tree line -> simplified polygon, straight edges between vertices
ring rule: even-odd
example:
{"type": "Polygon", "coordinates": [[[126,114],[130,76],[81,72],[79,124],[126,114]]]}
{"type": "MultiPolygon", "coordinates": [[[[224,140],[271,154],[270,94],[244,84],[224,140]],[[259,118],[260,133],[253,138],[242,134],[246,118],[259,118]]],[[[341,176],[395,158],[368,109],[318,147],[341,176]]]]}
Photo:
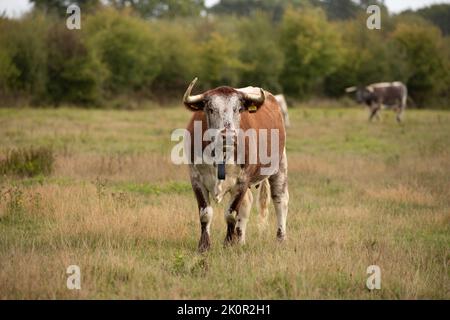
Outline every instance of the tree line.
{"type": "Polygon", "coordinates": [[[366,26],[368,1],[290,0],[222,0],[211,8],[206,8],[202,0],[92,1],[78,1],[81,11],[81,30],[68,30],[65,23],[67,6],[73,1],[57,0],[34,0],[34,10],[20,19],[0,18],[0,100],[2,105],[30,104],[35,106],[69,104],[92,106],[126,107],[126,102],[143,100],[174,101],[179,99],[189,82],[196,76],[200,78],[198,90],[205,90],[219,85],[242,86],[261,86],[275,93],[283,93],[295,99],[306,99],[313,96],[341,97],[346,87],[384,81],[404,81],[415,103],[419,107],[450,107],[450,39],[445,19],[450,11],[450,5],[438,5],[415,12],[409,11],[393,16],[382,3],[381,30],[369,30],[366,26]]]}

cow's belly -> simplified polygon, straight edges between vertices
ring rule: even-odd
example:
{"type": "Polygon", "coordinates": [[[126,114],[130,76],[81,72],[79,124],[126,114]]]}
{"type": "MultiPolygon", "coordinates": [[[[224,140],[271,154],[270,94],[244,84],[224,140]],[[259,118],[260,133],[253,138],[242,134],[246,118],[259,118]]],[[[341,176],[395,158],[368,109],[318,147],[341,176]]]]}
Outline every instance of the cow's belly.
{"type": "Polygon", "coordinates": [[[200,164],[198,165],[192,165],[191,169],[194,176],[204,187],[209,193],[213,200],[219,203],[222,201],[225,194],[229,193],[233,193],[237,186],[238,182],[243,182],[249,179],[249,177],[247,177],[245,172],[240,165],[228,164],[226,166],[226,176],[225,180],[219,180],[217,177],[217,167],[212,165],[200,164]]]}
{"type": "Polygon", "coordinates": [[[383,101],[383,105],[388,106],[386,107],[390,107],[397,106],[399,104],[400,100],[401,99],[386,99],[383,101]]]}

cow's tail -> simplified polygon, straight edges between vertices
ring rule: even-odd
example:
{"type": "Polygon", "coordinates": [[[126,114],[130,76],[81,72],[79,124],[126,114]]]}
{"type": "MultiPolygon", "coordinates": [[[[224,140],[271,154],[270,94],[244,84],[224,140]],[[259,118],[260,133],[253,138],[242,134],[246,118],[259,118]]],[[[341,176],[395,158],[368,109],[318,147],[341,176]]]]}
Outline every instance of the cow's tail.
{"type": "Polygon", "coordinates": [[[271,197],[270,185],[268,179],[266,179],[261,182],[259,187],[257,190],[257,198],[259,218],[259,224],[260,230],[264,230],[266,228],[268,220],[269,208],[271,197]]]}

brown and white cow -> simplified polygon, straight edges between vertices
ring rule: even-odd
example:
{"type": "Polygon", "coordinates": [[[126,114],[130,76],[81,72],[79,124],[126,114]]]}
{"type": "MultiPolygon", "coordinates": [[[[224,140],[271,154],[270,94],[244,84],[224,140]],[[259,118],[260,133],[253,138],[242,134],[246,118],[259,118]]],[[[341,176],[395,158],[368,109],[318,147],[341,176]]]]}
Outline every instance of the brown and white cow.
{"type": "Polygon", "coordinates": [[[383,106],[393,107],[397,114],[396,118],[398,122],[401,122],[402,115],[406,107],[407,97],[407,87],[401,82],[385,82],[381,83],[376,83],[363,87],[351,87],[346,89],[346,93],[356,92],[356,99],[358,103],[365,103],[370,109],[370,113],[369,120],[372,120],[376,116],[378,117],[379,112],[383,106]]]}
{"type": "MultiPolygon", "coordinates": [[[[195,124],[201,123],[201,131],[203,136],[208,129],[215,129],[221,134],[216,136],[217,140],[233,137],[232,141],[245,141],[242,155],[244,160],[241,164],[227,162],[224,166],[226,170],[225,178],[221,180],[218,176],[218,168],[221,164],[194,163],[194,145],[191,144],[191,160],[189,165],[191,184],[197,200],[201,227],[201,235],[198,246],[200,252],[210,249],[210,227],[213,215],[212,200],[220,203],[226,193],[230,195],[230,202],[225,212],[225,220],[227,224],[227,232],[224,244],[245,243],[246,227],[251,209],[253,198],[251,190],[252,186],[258,187],[259,193],[260,211],[264,217],[267,213],[267,208],[271,197],[274,203],[278,224],[276,237],[280,240],[284,240],[286,236],[286,221],[289,197],[287,179],[287,160],[285,146],[286,137],[282,113],[276,100],[272,94],[259,88],[250,87],[239,89],[225,86],[216,88],[197,95],[190,95],[197,80],[197,77],[191,83],[185,93],[183,101],[185,106],[194,113],[188,125],[187,131],[194,141],[195,124]],[[277,170],[269,173],[263,171],[274,164],[262,163],[261,150],[263,146],[267,147],[267,155],[276,161],[277,170]],[[262,132],[277,132],[276,139],[270,134],[256,134],[256,149],[250,146],[250,137],[245,135],[247,131],[262,132]],[[274,151],[271,146],[278,146],[274,151]],[[253,163],[250,159],[256,159],[253,163]]],[[[202,152],[207,148],[207,143],[202,141],[202,152]]]]}

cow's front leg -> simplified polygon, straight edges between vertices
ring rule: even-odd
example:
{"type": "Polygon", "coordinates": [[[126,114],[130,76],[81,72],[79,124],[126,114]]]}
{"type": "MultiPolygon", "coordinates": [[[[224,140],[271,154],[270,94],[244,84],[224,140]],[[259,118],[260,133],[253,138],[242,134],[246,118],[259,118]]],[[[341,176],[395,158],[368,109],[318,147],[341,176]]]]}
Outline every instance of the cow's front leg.
{"type": "Polygon", "coordinates": [[[227,233],[225,238],[224,245],[229,245],[234,244],[237,242],[241,242],[244,235],[244,242],[245,240],[245,229],[248,219],[249,212],[251,208],[252,197],[251,192],[248,188],[247,183],[241,183],[243,184],[238,184],[235,192],[232,192],[232,201],[229,207],[225,212],[225,218],[227,225],[227,233]]]}
{"type": "Polygon", "coordinates": [[[203,253],[209,249],[211,245],[210,236],[210,227],[213,215],[213,210],[209,203],[209,196],[208,192],[201,182],[197,178],[196,180],[196,175],[191,173],[191,182],[193,190],[195,194],[198,205],[199,211],[199,216],[201,228],[201,234],[200,239],[198,244],[198,248],[199,252],[203,253]]]}
{"type": "Polygon", "coordinates": [[[200,220],[201,228],[201,234],[200,239],[198,244],[198,248],[199,252],[203,253],[209,249],[211,245],[210,234],[210,227],[212,219],[213,214],[213,210],[211,206],[207,206],[204,208],[200,208],[199,211],[200,220]]]}
{"type": "Polygon", "coordinates": [[[278,226],[277,229],[277,238],[281,241],[285,240],[286,236],[286,223],[288,211],[289,195],[288,189],[287,172],[287,161],[286,152],[284,151],[282,160],[280,163],[280,167],[278,172],[270,177],[269,180],[271,192],[271,196],[273,200],[277,217],[278,226]]]}
{"type": "Polygon", "coordinates": [[[372,121],[374,117],[379,117],[378,113],[381,108],[382,107],[377,104],[372,104],[370,107],[370,112],[369,119],[370,123],[372,121]]]}

